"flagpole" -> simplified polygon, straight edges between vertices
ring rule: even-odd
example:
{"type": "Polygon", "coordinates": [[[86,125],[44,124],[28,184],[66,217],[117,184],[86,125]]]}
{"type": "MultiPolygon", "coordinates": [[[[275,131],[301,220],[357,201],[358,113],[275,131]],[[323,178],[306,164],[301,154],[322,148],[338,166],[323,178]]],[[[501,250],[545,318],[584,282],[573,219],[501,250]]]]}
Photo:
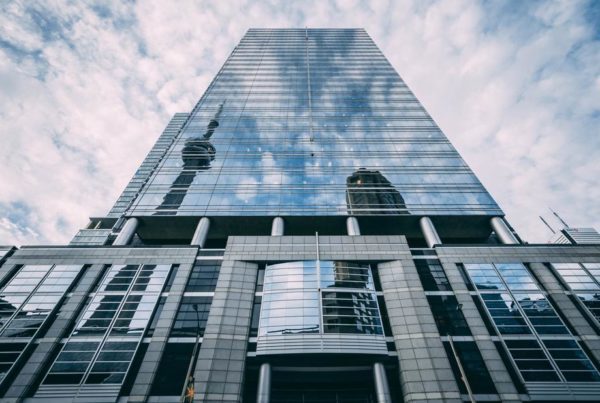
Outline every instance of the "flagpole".
{"type": "Polygon", "coordinates": [[[195,367],[197,354],[200,343],[200,319],[197,304],[191,305],[196,313],[197,320],[196,327],[196,339],[188,369],[181,396],[180,403],[193,403],[195,394],[194,379],[193,375],[195,367]]]}

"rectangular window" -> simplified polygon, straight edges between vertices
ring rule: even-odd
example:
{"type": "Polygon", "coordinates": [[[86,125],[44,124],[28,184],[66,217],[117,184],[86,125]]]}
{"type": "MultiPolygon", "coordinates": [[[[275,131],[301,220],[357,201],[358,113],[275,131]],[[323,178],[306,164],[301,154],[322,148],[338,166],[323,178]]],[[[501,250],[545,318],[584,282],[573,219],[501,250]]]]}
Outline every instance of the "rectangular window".
{"type": "Polygon", "coordinates": [[[459,360],[468,382],[471,390],[474,394],[496,394],[497,392],[488,370],[475,342],[469,341],[448,341],[443,343],[447,354],[461,393],[466,394],[467,390],[458,366],[457,359],[459,360]]]}
{"type": "Polygon", "coordinates": [[[167,265],[113,265],[107,267],[105,274],[90,302],[84,310],[69,338],[58,355],[39,388],[40,392],[48,385],[121,385],[124,380],[156,305],[171,267],[167,265]]]}
{"type": "MultiPolygon", "coordinates": [[[[567,328],[548,299],[543,289],[539,286],[522,263],[496,264],[464,264],[465,269],[475,285],[489,315],[496,326],[524,382],[597,382],[600,378],[599,373],[567,328]]],[[[577,270],[571,265],[564,265],[560,267],[565,276],[578,277],[577,270]]],[[[572,277],[567,282],[574,282],[572,277]]]]}
{"type": "Polygon", "coordinates": [[[170,334],[171,337],[195,337],[199,333],[201,337],[204,333],[212,301],[212,297],[183,297],[178,311],[175,320],[173,327],[170,334]]]}
{"type": "MultiPolygon", "coordinates": [[[[8,352],[0,351],[0,369],[0,381],[4,378],[20,356],[20,354],[44,326],[76,279],[87,267],[79,265],[24,265],[17,273],[4,287],[0,292],[0,337],[7,338],[17,338],[22,341],[27,339],[27,343],[15,343],[12,350],[8,352]]],[[[10,346],[5,345],[5,349],[10,350],[10,346]]]]}
{"type": "Polygon", "coordinates": [[[161,358],[156,375],[153,381],[151,389],[151,395],[158,396],[180,396],[183,390],[186,376],[194,347],[194,343],[168,343],[166,346],[161,358]]]}
{"type": "Polygon", "coordinates": [[[426,296],[434,317],[436,324],[441,335],[464,336],[470,336],[471,333],[457,300],[455,296],[426,296]]]}
{"type": "Polygon", "coordinates": [[[198,260],[194,265],[185,289],[186,292],[214,292],[217,283],[221,262],[220,260],[212,260],[208,261],[204,260],[198,260]]]}
{"type": "Polygon", "coordinates": [[[421,282],[425,291],[451,291],[452,289],[441,264],[437,259],[413,259],[421,282]]]}

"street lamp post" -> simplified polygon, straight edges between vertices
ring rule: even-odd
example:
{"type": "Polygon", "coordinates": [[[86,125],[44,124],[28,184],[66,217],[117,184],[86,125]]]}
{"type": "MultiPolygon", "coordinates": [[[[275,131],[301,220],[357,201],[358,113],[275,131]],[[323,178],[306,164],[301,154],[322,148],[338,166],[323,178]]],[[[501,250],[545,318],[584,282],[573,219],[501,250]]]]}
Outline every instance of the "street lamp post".
{"type": "Polygon", "coordinates": [[[195,392],[194,381],[195,381],[193,373],[194,373],[198,350],[200,343],[200,319],[198,307],[198,304],[191,305],[196,313],[196,339],[187,373],[186,378],[181,396],[181,403],[193,403],[194,401],[195,392]]]}

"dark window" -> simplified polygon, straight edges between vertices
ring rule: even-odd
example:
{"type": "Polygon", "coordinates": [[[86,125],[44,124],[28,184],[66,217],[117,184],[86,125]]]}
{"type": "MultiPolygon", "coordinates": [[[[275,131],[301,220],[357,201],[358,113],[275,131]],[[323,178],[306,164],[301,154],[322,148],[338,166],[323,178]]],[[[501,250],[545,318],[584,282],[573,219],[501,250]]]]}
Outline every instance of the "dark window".
{"type": "Polygon", "coordinates": [[[264,265],[260,265],[258,270],[256,288],[255,292],[262,292],[263,290],[264,283],[265,267],[264,265]]]}
{"type": "Polygon", "coordinates": [[[149,345],[148,343],[142,343],[138,349],[133,360],[130,368],[126,376],[120,395],[125,396],[129,396],[130,393],[138,373],[145,354],[149,345]]]}
{"type": "Polygon", "coordinates": [[[390,337],[394,335],[393,334],[391,328],[389,317],[387,311],[387,309],[384,298],[383,296],[377,296],[378,304],[382,322],[384,333],[385,335],[390,337]]]}
{"type": "Polygon", "coordinates": [[[382,288],[377,265],[373,265],[372,268],[371,272],[372,274],[374,286],[374,289],[377,291],[382,291],[382,288]]]}
{"type": "Polygon", "coordinates": [[[194,265],[185,289],[186,292],[213,292],[216,287],[221,261],[217,260],[212,260],[210,261],[197,261],[194,265]]]}
{"type": "Polygon", "coordinates": [[[252,317],[250,331],[250,337],[256,337],[258,334],[259,323],[260,317],[260,310],[262,301],[262,297],[255,297],[254,300],[252,313],[252,317]]]}
{"type": "Polygon", "coordinates": [[[458,335],[462,336],[471,335],[469,328],[455,296],[427,296],[436,324],[441,335],[458,335]]]}
{"type": "MultiPolygon", "coordinates": [[[[454,349],[467,378],[470,388],[474,394],[493,394],[497,393],[496,389],[475,342],[467,341],[453,342],[454,349]]],[[[467,389],[462,379],[457,363],[455,355],[449,342],[443,342],[461,393],[467,393],[467,389]]]]}
{"type": "Polygon", "coordinates": [[[168,343],[164,351],[155,377],[151,389],[151,395],[166,396],[179,396],[182,392],[186,376],[194,346],[194,343],[168,343]]]}
{"type": "Polygon", "coordinates": [[[165,286],[163,290],[163,292],[169,292],[173,283],[179,268],[179,265],[175,265],[174,264],[167,278],[165,286]]]}
{"type": "Polygon", "coordinates": [[[425,291],[450,291],[452,290],[444,271],[439,261],[435,259],[415,259],[414,262],[421,282],[425,291]]]}
{"type": "Polygon", "coordinates": [[[513,383],[517,389],[518,393],[528,393],[524,386],[515,369],[510,360],[507,352],[501,342],[495,340],[494,344],[499,353],[504,364],[510,376],[513,383]]]}
{"type": "Polygon", "coordinates": [[[171,332],[171,336],[188,337],[195,337],[199,329],[201,337],[203,335],[212,300],[212,297],[183,297],[182,301],[178,310],[173,328],[171,332]]]}

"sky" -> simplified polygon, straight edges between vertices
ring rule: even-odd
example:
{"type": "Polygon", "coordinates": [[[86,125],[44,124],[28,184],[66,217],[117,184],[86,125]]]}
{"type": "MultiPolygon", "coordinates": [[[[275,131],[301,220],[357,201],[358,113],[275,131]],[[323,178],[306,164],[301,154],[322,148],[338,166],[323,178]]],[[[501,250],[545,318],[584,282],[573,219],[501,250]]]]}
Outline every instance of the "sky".
{"type": "Polygon", "coordinates": [[[106,214],[174,113],[189,112],[239,40],[249,27],[364,27],[505,212],[506,218],[527,242],[545,243],[552,235],[537,216],[550,217],[548,207],[555,209],[572,226],[600,226],[600,1],[469,1],[350,1],[340,0],[290,1],[80,1],[47,0],[42,2],[0,1],[0,245],[64,244],[93,217],[106,214]]]}

